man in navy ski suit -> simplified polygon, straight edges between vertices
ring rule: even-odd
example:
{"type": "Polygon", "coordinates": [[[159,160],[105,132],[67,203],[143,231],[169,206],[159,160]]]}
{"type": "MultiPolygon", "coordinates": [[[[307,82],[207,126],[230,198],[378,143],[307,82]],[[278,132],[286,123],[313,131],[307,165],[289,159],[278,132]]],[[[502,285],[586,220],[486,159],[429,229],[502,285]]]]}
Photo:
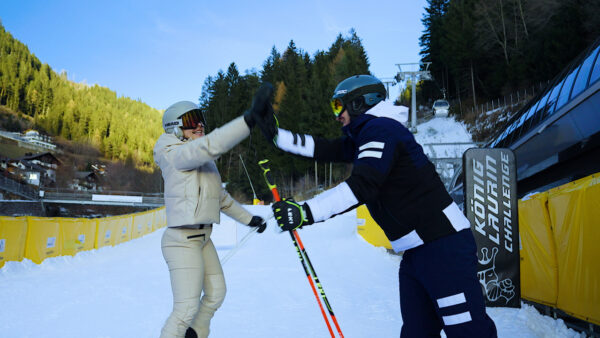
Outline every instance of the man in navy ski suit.
{"type": "Polygon", "coordinates": [[[293,133],[284,129],[262,130],[268,137],[272,136],[278,148],[284,151],[326,162],[345,162],[353,164],[351,176],[339,185],[301,204],[289,199],[274,203],[272,207],[280,228],[287,231],[318,222],[365,204],[373,218],[384,231],[395,252],[404,252],[399,271],[400,303],[403,321],[401,337],[439,337],[442,328],[448,337],[493,337],[497,335],[494,323],[486,313],[482,290],[477,277],[477,261],[475,241],[470,229],[470,223],[448,194],[435,169],[411,133],[400,121],[400,116],[386,110],[380,103],[387,96],[382,82],[370,75],[355,75],[339,83],[330,102],[337,119],[342,123],[343,137],[332,140],[293,133]]]}

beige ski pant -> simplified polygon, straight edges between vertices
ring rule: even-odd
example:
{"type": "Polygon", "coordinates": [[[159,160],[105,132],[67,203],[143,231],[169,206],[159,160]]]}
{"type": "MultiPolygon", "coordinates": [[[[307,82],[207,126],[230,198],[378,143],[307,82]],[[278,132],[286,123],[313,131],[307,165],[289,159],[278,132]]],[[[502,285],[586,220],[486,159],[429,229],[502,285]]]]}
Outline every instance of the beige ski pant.
{"type": "Polygon", "coordinates": [[[193,229],[167,228],[163,235],[161,244],[162,252],[169,269],[173,296],[173,310],[162,328],[161,338],[184,337],[186,329],[191,326],[201,338],[208,336],[210,321],[216,310],[222,305],[226,292],[226,288],[222,268],[216,251],[210,237],[213,228],[209,227],[204,229],[193,229]]]}

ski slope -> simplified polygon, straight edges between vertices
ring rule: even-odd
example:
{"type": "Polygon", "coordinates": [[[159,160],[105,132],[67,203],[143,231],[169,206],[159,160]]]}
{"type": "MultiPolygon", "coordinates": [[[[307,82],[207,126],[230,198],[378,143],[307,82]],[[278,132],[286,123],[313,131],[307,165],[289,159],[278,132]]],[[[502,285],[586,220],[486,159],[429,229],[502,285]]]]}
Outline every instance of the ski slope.
{"type": "MultiPolygon", "coordinates": [[[[38,265],[28,260],[7,263],[0,270],[0,337],[116,337],[158,337],[163,324],[171,310],[172,302],[168,270],[160,250],[161,230],[120,245],[80,253],[75,256],[50,258],[38,265]]],[[[215,226],[212,237],[221,258],[229,257],[224,266],[228,292],[224,303],[211,322],[211,338],[330,337],[289,235],[277,233],[276,226],[272,220],[264,234],[251,234],[243,246],[236,246],[250,230],[223,216],[221,224],[215,226]]],[[[299,233],[345,336],[349,338],[374,337],[398,337],[402,323],[399,305],[398,270],[401,257],[388,254],[384,249],[371,246],[357,234],[355,210],[324,222],[301,229],[299,233]]],[[[564,322],[539,314],[532,306],[525,305],[520,309],[488,308],[488,312],[496,324],[500,337],[584,337],[565,326],[564,322]]],[[[422,144],[433,143],[468,142],[472,139],[464,126],[449,118],[437,118],[418,126],[417,141],[422,144]]],[[[253,213],[268,217],[271,213],[269,206],[246,206],[253,213]]],[[[441,148],[450,157],[454,150],[441,148]]]]}
{"type": "MultiPolygon", "coordinates": [[[[80,253],[75,256],[50,258],[38,265],[28,260],[7,263],[0,271],[0,337],[158,337],[163,323],[172,308],[168,271],[160,250],[161,230],[120,245],[80,253]]],[[[213,319],[211,336],[216,338],[249,337],[329,337],[328,332],[289,235],[277,233],[272,219],[264,234],[253,234],[224,265],[228,291],[225,301],[213,319]]],[[[307,227],[299,232],[344,334],[347,338],[362,337],[398,337],[402,323],[399,307],[397,274],[401,257],[390,254],[365,242],[356,232],[356,213],[352,211],[321,223],[307,227]]],[[[488,308],[488,312],[496,323],[500,337],[580,337],[578,333],[567,328],[563,322],[540,314],[530,306],[524,304],[522,309],[488,308]]],[[[221,258],[233,249],[230,236],[224,236],[217,227],[214,238],[221,258]]],[[[247,227],[233,224],[232,220],[222,217],[222,229],[237,227],[237,242],[249,231],[247,227]]],[[[269,206],[246,206],[252,213],[269,216],[269,206]]]]}

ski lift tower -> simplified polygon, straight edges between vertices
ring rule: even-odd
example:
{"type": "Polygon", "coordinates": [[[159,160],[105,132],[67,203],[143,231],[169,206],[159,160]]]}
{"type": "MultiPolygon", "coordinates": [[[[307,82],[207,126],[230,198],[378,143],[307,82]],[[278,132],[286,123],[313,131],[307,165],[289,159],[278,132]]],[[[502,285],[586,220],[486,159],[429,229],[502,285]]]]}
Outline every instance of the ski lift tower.
{"type": "Polygon", "coordinates": [[[411,104],[411,122],[410,131],[416,134],[417,130],[416,127],[417,123],[416,104],[416,87],[417,79],[422,80],[429,80],[432,78],[430,73],[428,69],[431,63],[432,62],[420,62],[416,63],[395,64],[399,67],[399,71],[395,78],[398,83],[410,77],[412,85],[411,104]]]}
{"type": "Polygon", "coordinates": [[[379,78],[386,87],[386,99],[389,99],[389,89],[390,85],[393,86],[394,86],[398,83],[397,82],[395,78],[379,78]]]}

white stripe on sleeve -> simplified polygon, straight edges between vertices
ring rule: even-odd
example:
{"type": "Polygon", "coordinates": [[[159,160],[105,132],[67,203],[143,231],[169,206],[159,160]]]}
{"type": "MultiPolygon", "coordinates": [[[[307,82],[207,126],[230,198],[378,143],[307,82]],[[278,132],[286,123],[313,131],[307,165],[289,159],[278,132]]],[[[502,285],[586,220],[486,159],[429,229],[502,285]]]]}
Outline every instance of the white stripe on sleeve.
{"type": "Polygon", "coordinates": [[[455,202],[452,202],[449,206],[444,209],[443,212],[451,224],[457,232],[466,229],[470,228],[470,224],[469,220],[465,217],[463,213],[455,202]]]}
{"type": "Polygon", "coordinates": [[[370,148],[379,149],[383,149],[385,145],[385,143],[383,142],[371,141],[359,147],[359,151],[370,148]]]}
{"type": "Polygon", "coordinates": [[[353,206],[358,204],[358,201],[354,194],[346,182],[342,182],[342,183],[333,188],[322,193],[307,201],[306,202],[310,208],[314,221],[317,222],[325,220],[348,209],[353,206]]]}
{"type": "Polygon", "coordinates": [[[315,145],[314,140],[311,135],[302,135],[304,138],[304,146],[300,134],[295,134],[287,130],[279,128],[278,131],[277,142],[277,146],[284,151],[303,156],[313,158],[315,145]],[[296,143],[294,143],[294,139],[296,139],[296,143]]]}
{"type": "Polygon", "coordinates": [[[380,151],[374,151],[367,150],[360,152],[357,158],[359,159],[362,158],[368,157],[377,158],[381,158],[382,156],[382,152],[380,151]]]}

